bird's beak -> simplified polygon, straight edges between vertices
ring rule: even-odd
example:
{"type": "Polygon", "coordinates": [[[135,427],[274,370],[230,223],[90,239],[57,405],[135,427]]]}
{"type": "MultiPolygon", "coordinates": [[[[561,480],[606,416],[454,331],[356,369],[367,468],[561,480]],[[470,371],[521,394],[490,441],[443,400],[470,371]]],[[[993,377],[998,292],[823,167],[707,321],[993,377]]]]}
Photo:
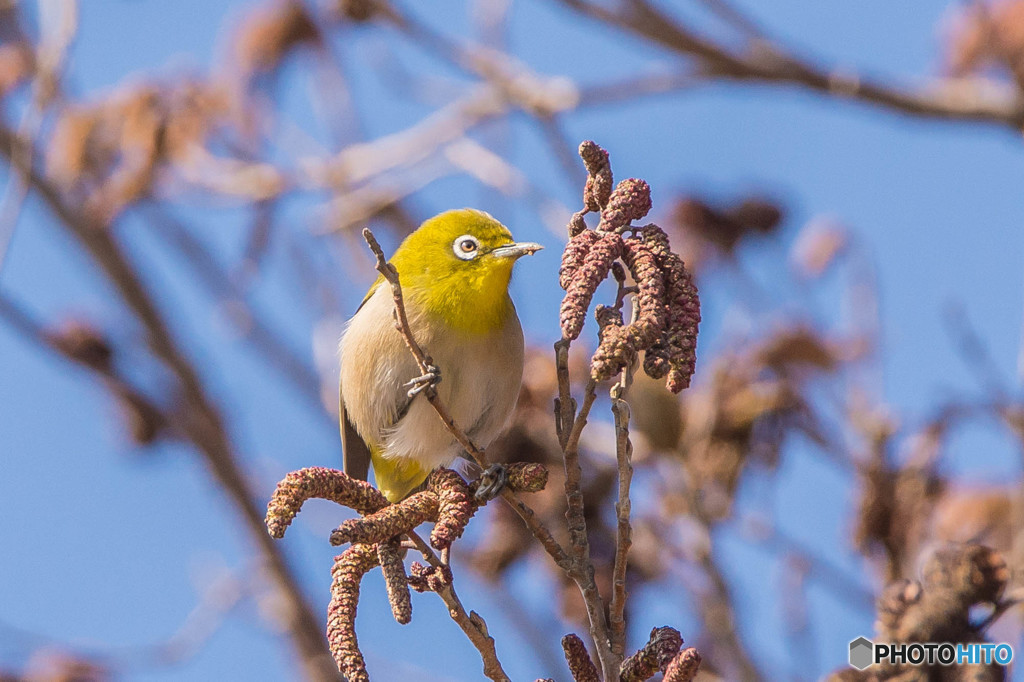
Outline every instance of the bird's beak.
{"type": "Polygon", "coordinates": [[[491,251],[491,255],[497,258],[518,258],[525,255],[530,255],[544,248],[540,244],[529,242],[520,242],[499,247],[491,251]]]}

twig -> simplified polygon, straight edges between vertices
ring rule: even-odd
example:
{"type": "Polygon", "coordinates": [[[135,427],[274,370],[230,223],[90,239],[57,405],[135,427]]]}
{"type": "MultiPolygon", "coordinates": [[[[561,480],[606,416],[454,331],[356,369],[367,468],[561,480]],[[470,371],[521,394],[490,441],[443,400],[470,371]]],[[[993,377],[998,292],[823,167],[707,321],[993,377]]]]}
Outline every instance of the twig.
{"type": "Polygon", "coordinates": [[[44,4],[41,8],[41,24],[42,34],[37,51],[37,75],[33,82],[30,101],[21,119],[16,134],[21,143],[16,153],[22,154],[13,165],[13,171],[0,200],[0,268],[1,272],[29,190],[28,171],[34,164],[34,150],[31,143],[36,137],[44,121],[47,108],[60,91],[60,81],[69,49],[78,31],[78,3],[70,0],[68,2],[44,4]],[[60,12],[58,17],[46,15],[54,12],[60,12]]]}
{"type": "MultiPolygon", "coordinates": [[[[506,682],[510,679],[503,669],[496,653],[494,639],[489,635],[485,621],[475,611],[467,613],[456,593],[452,583],[447,581],[435,591],[446,604],[450,616],[460,627],[480,653],[484,666],[483,672],[488,678],[497,682],[506,682]]],[[[414,531],[408,531],[407,536],[426,560],[434,567],[448,569],[447,564],[440,559],[426,542],[414,531]]]]}
{"type": "Polygon", "coordinates": [[[775,526],[749,515],[737,517],[737,525],[744,529],[751,541],[761,544],[768,550],[782,555],[789,554],[810,566],[810,579],[817,581],[837,598],[844,601],[852,608],[873,614],[876,595],[843,569],[825,557],[817,555],[814,551],[781,531],[775,526]]]}
{"type": "Polygon", "coordinates": [[[574,424],[577,405],[571,393],[568,364],[569,340],[562,339],[555,343],[557,381],[559,394],[555,401],[556,430],[560,445],[564,451],[567,445],[570,431],[574,424]]]}
{"type": "Polygon", "coordinates": [[[1018,588],[1007,593],[996,605],[992,613],[975,628],[979,633],[983,633],[997,620],[1010,609],[1024,602],[1024,588],[1018,588]]]}
{"type": "Polygon", "coordinates": [[[579,461],[579,440],[596,397],[596,381],[588,379],[579,413],[573,416],[576,401],[572,398],[569,381],[568,362],[569,340],[563,339],[555,343],[556,365],[559,393],[556,409],[560,440],[563,444],[563,456],[565,472],[566,516],[570,539],[571,569],[568,573],[580,589],[588,615],[591,632],[605,680],[616,680],[623,656],[613,653],[605,611],[605,605],[596,586],[593,564],[590,559],[590,551],[584,509],[582,487],[582,471],[579,461]]]}
{"type": "Polygon", "coordinates": [[[1014,92],[1008,90],[1001,96],[982,95],[959,82],[949,82],[920,91],[911,91],[872,81],[859,75],[827,70],[792,56],[777,45],[762,41],[759,51],[750,54],[737,52],[696,33],[645,0],[633,0],[622,4],[629,8],[618,11],[584,0],[558,0],[564,5],[606,24],[624,29],[680,54],[698,59],[706,81],[729,80],[794,85],[830,96],[860,101],[902,113],[928,118],[995,123],[1018,131],[1024,123],[1024,101],[1014,92]]]}
{"type": "MultiPolygon", "coordinates": [[[[246,324],[235,324],[242,338],[288,381],[306,401],[316,415],[326,423],[328,418],[320,398],[320,380],[316,372],[274,332],[269,321],[252,306],[243,290],[221,266],[214,255],[206,245],[194,235],[190,229],[176,217],[165,211],[147,210],[144,214],[157,224],[151,233],[181,255],[184,261],[213,296],[228,301],[239,301],[245,303],[246,324]]],[[[332,423],[332,430],[338,426],[332,423]]]]}
{"type": "Polygon", "coordinates": [[[112,395],[117,399],[133,406],[149,421],[154,433],[161,432],[174,432],[181,435],[173,423],[173,416],[146,396],[143,391],[135,386],[111,364],[101,366],[77,355],[59,341],[57,337],[48,331],[17,303],[0,293],[0,319],[29,340],[60,355],[65,359],[80,365],[92,371],[99,376],[112,395]]]}
{"type": "MultiPolygon", "coordinates": [[[[628,363],[622,371],[620,379],[611,389],[610,394],[616,434],[616,455],[618,474],[618,498],[615,506],[617,521],[615,558],[613,567],[612,594],[609,609],[609,620],[612,651],[619,656],[625,656],[626,631],[624,614],[626,602],[626,574],[628,563],[628,553],[632,545],[630,520],[631,512],[630,489],[633,472],[632,459],[632,446],[629,435],[630,407],[624,397],[632,382],[632,367],[628,363]]],[[[634,300],[632,308],[632,322],[636,321],[639,309],[634,300]]]]}
{"type": "Polygon", "coordinates": [[[709,11],[719,19],[730,26],[750,41],[759,41],[767,38],[766,32],[753,20],[745,15],[742,11],[725,0],[699,0],[709,11]]]}
{"type": "Polygon", "coordinates": [[[480,86],[466,96],[435,112],[418,123],[402,131],[367,142],[350,145],[328,160],[311,160],[307,163],[304,174],[305,181],[315,187],[321,186],[344,190],[390,171],[417,163],[430,158],[442,147],[463,137],[468,130],[484,122],[507,114],[508,105],[493,87],[480,86]]]}
{"type": "MultiPolygon", "coordinates": [[[[729,651],[720,658],[731,661],[736,667],[735,678],[744,682],[756,682],[764,678],[752,661],[741,641],[736,625],[734,602],[730,588],[714,554],[714,542],[701,549],[695,562],[710,583],[710,594],[695,594],[703,624],[713,645],[729,651]]],[[[713,523],[706,509],[701,494],[692,481],[687,481],[683,494],[693,515],[710,539],[713,532],[713,523]]],[[[709,447],[710,439],[705,439],[702,447],[709,447]]],[[[713,421],[717,421],[721,414],[716,410],[713,421]]],[[[680,558],[688,558],[683,552],[677,552],[680,558]]]]}

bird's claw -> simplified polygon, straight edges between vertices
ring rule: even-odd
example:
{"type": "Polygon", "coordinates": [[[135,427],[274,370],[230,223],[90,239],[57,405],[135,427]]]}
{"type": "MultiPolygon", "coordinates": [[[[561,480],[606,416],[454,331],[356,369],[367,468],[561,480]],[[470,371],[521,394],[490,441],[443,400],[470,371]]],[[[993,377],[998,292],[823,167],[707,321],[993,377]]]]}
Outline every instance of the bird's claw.
{"type": "Polygon", "coordinates": [[[408,397],[412,398],[427,389],[435,387],[441,380],[440,369],[431,364],[427,366],[427,371],[423,374],[407,382],[402,386],[410,388],[407,392],[408,397]]]}
{"type": "Polygon", "coordinates": [[[494,464],[487,468],[481,475],[479,479],[475,497],[478,502],[485,503],[497,497],[508,483],[508,477],[506,467],[501,464],[494,464]]]}

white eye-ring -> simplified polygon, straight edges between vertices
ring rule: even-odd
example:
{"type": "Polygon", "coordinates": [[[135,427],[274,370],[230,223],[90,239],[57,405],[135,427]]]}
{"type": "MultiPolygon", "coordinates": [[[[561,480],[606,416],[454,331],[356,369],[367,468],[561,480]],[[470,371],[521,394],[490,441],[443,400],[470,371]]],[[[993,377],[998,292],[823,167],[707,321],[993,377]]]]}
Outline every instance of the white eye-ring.
{"type": "Polygon", "coordinates": [[[454,241],[452,247],[454,252],[457,257],[463,260],[470,260],[476,257],[479,253],[480,245],[478,239],[471,235],[468,234],[457,237],[454,241]]]}

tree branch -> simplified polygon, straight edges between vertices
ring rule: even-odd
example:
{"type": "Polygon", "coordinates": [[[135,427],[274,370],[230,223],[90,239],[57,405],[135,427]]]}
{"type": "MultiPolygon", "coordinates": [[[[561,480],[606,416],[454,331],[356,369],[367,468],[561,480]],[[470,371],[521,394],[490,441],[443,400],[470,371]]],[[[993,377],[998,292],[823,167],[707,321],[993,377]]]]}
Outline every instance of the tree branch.
{"type": "MultiPolygon", "coordinates": [[[[467,613],[456,593],[452,582],[446,581],[435,590],[446,605],[450,616],[460,627],[480,653],[484,666],[484,673],[488,678],[497,682],[508,682],[509,678],[503,669],[497,657],[494,640],[489,634],[484,619],[473,611],[467,613]]],[[[408,531],[407,536],[426,561],[436,568],[450,571],[448,564],[440,559],[426,542],[414,531],[408,531]]]]}
{"type": "Polygon", "coordinates": [[[833,97],[855,100],[905,114],[928,118],[983,122],[1019,130],[1024,124],[1024,100],[1016,90],[1008,89],[996,95],[980,92],[976,84],[960,80],[946,80],[936,86],[915,91],[880,83],[846,71],[828,70],[795,57],[781,46],[761,40],[753,49],[741,52],[702,36],[644,0],[630,0],[623,9],[612,10],[585,0],[557,0],[562,4],[584,15],[650,40],[671,51],[698,60],[699,66],[694,76],[709,80],[729,80],[792,85],[833,97]]]}
{"type": "MultiPolygon", "coordinates": [[[[624,614],[626,602],[626,575],[628,563],[628,554],[632,544],[630,488],[633,474],[632,457],[632,446],[629,433],[630,407],[624,398],[632,380],[632,367],[628,365],[623,369],[620,380],[610,390],[616,437],[616,455],[618,475],[618,498],[615,505],[617,521],[615,550],[609,618],[612,650],[617,656],[625,656],[626,626],[624,614]]],[[[634,303],[633,316],[635,320],[638,308],[634,303]]]]}
{"type": "Polygon", "coordinates": [[[595,581],[593,564],[591,560],[582,492],[582,471],[579,460],[579,440],[596,397],[596,381],[588,379],[579,413],[574,416],[575,400],[571,395],[568,366],[570,340],[562,339],[555,343],[556,366],[559,394],[556,410],[559,439],[563,444],[563,455],[565,472],[566,516],[570,539],[571,567],[568,573],[580,589],[588,615],[590,629],[605,680],[617,680],[622,657],[613,653],[604,603],[595,581]]]}
{"type": "MultiPolygon", "coordinates": [[[[129,260],[107,226],[95,224],[64,197],[62,192],[34,169],[30,167],[18,169],[56,217],[57,223],[91,256],[145,330],[147,343],[155,355],[169,368],[180,384],[184,408],[177,416],[186,435],[205,458],[212,472],[240,512],[289,610],[287,628],[309,679],[326,682],[339,679],[319,623],[301,591],[297,580],[280,549],[266,532],[262,511],[233,451],[219,412],[210,401],[196,371],[174,340],[166,323],[129,260]]],[[[0,152],[10,164],[16,164],[21,157],[16,151],[20,143],[14,132],[0,127],[0,152]]]]}

